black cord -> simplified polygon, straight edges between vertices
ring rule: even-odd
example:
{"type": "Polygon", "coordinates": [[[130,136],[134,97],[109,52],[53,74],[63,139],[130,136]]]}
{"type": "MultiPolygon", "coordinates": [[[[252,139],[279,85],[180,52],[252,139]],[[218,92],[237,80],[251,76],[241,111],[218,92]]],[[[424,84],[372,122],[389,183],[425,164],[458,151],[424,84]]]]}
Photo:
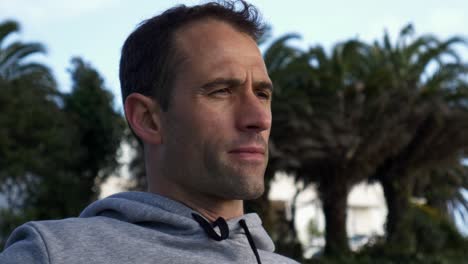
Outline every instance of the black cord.
{"type": "Polygon", "coordinates": [[[212,224],[211,224],[204,218],[197,214],[193,213],[192,212],[192,217],[196,220],[208,236],[217,241],[221,241],[229,237],[229,229],[227,224],[225,220],[221,217],[220,217],[212,224]],[[215,227],[218,226],[220,231],[221,236],[220,234],[219,236],[214,230],[214,226],[215,227]]]}
{"type": "Polygon", "coordinates": [[[261,262],[259,254],[252,237],[246,223],[244,219],[243,219],[239,221],[240,226],[243,228],[245,232],[249,243],[255,255],[258,264],[261,264],[261,262]]]}

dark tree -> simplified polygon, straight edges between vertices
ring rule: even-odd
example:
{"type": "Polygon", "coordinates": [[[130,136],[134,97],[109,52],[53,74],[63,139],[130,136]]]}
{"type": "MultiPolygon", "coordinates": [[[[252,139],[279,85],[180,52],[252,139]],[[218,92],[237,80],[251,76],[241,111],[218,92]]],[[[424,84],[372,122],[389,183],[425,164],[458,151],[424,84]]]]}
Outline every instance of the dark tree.
{"type": "Polygon", "coordinates": [[[442,41],[429,35],[414,38],[412,26],[407,26],[402,31],[394,46],[386,34],[383,41],[370,45],[353,39],[336,45],[327,53],[320,45],[303,51],[285,43],[296,36],[291,35],[281,38],[270,46],[265,55],[266,64],[275,86],[275,101],[273,105],[272,154],[277,157],[275,168],[291,173],[306,186],[312,183],[316,183],[322,201],[326,220],[326,253],[332,255],[349,253],[346,231],[346,213],[348,192],[352,186],[361,181],[376,179],[382,183],[389,211],[387,223],[387,239],[401,245],[412,239],[406,237],[409,233],[403,227],[407,217],[413,183],[418,171],[429,170],[459,156],[468,143],[465,131],[468,127],[467,102],[466,66],[460,61],[453,47],[464,42],[457,37],[442,41]],[[430,64],[436,67],[435,71],[428,71],[430,64]]]}

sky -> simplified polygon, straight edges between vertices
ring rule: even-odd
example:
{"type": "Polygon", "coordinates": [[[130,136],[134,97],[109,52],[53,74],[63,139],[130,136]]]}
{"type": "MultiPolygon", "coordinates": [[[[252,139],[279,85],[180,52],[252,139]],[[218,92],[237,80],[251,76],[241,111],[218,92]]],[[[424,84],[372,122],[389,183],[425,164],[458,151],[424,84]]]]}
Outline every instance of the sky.
{"type": "MultiPolygon", "coordinates": [[[[53,0],[0,0],[0,20],[13,19],[21,23],[21,33],[11,37],[8,41],[19,40],[40,42],[46,46],[48,53],[44,56],[37,56],[32,58],[51,67],[62,91],[69,91],[71,87],[70,75],[67,70],[70,66],[71,57],[79,56],[93,65],[104,78],[106,87],[115,94],[117,107],[121,108],[118,69],[121,46],[126,38],[142,20],[158,14],[168,8],[178,4],[194,5],[206,1],[191,1],[120,0],[85,0],[75,1],[53,0]]],[[[468,1],[464,0],[414,0],[410,1],[396,0],[391,1],[363,0],[346,1],[332,0],[325,1],[305,0],[273,1],[269,0],[253,0],[249,2],[258,7],[265,21],[273,27],[273,38],[292,32],[299,33],[303,39],[296,44],[303,47],[320,44],[327,48],[340,41],[356,37],[362,40],[371,41],[381,38],[385,29],[395,37],[401,28],[408,23],[413,23],[417,33],[432,33],[441,38],[457,35],[468,36],[468,17],[465,13],[468,9],[468,1]]],[[[464,57],[468,59],[468,51],[465,49],[461,51],[464,57]]]]}

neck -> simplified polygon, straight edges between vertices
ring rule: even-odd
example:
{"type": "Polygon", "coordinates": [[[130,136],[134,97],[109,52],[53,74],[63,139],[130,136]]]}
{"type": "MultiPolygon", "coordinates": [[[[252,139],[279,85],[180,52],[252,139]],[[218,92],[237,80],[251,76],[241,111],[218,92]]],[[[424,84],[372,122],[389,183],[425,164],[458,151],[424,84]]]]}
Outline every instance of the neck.
{"type": "MultiPolygon", "coordinates": [[[[167,163],[162,160],[145,160],[146,166],[146,174],[148,177],[148,191],[171,199],[182,203],[197,212],[208,220],[212,222],[221,217],[227,220],[244,215],[243,201],[224,198],[211,193],[205,193],[183,185],[182,183],[173,180],[173,173],[167,173],[163,167],[159,165],[167,163]]],[[[145,150],[145,159],[151,156],[159,157],[161,155],[155,150],[150,147],[145,150]],[[146,153],[146,151],[155,152],[157,153],[146,153]]]]}
{"type": "Polygon", "coordinates": [[[184,204],[200,214],[213,223],[217,218],[222,217],[227,220],[238,217],[243,215],[244,208],[243,207],[243,200],[229,200],[207,194],[203,194],[185,190],[179,186],[165,181],[157,181],[157,183],[151,184],[150,182],[149,192],[164,196],[184,204]]]}

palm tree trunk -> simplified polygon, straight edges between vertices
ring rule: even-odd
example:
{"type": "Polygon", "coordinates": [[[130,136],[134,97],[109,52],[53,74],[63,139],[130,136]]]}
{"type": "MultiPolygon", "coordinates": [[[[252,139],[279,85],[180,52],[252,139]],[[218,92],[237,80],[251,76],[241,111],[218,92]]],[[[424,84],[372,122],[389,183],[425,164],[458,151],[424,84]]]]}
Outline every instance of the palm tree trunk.
{"type": "Polygon", "coordinates": [[[323,210],[324,212],[326,225],[325,230],[325,237],[326,241],[325,252],[326,255],[341,255],[348,254],[350,250],[348,242],[346,227],[347,211],[347,198],[349,189],[346,183],[328,180],[329,181],[324,182],[319,185],[319,191],[323,205],[323,210]]]}
{"type": "Polygon", "coordinates": [[[386,175],[386,177],[382,177],[380,181],[382,185],[387,206],[388,212],[386,222],[387,243],[389,243],[398,248],[405,251],[411,250],[413,243],[412,239],[411,224],[410,195],[411,197],[411,182],[409,177],[401,177],[386,175]]]}
{"type": "Polygon", "coordinates": [[[296,229],[295,225],[296,213],[297,206],[296,208],[297,199],[302,190],[303,189],[298,188],[291,201],[291,206],[290,211],[291,217],[288,221],[288,225],[290,230],[291,230],[291,236],[293,241],[298,241],[298,238],[296,229]]]}

